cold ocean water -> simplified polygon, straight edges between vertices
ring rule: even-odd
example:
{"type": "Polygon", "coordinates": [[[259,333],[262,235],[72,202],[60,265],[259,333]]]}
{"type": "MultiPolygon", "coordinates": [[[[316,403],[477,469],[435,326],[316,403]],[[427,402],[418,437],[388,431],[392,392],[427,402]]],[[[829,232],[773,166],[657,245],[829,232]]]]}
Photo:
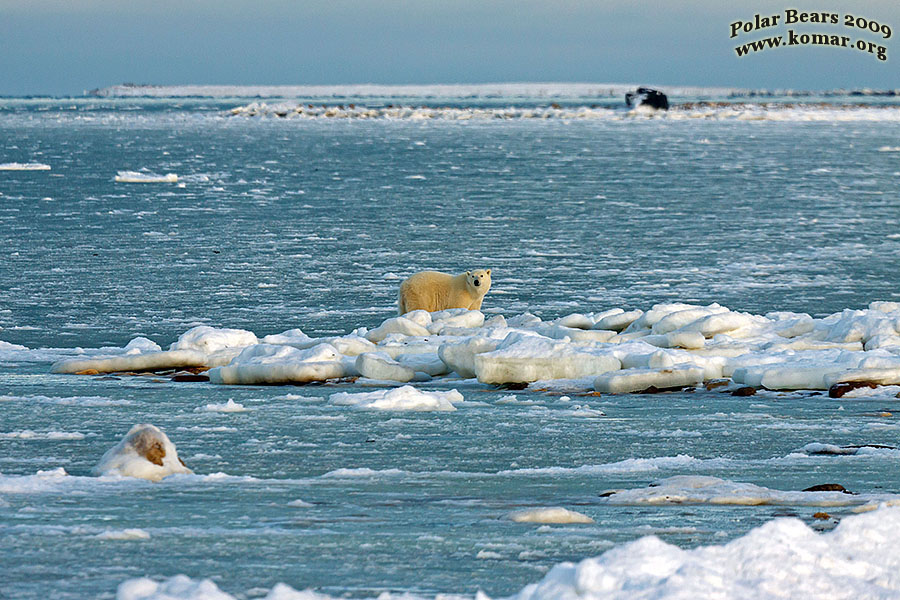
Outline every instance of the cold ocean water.
{"type": "MultiPolygon", "coordinates": [[[[897,400],[892,394],[831,399],[819,392],[763,392],[748,399],[714,391],[595,397],[497,389],[472,382],[421,384],[422,389],[458,389],[466,399],[454,413],[361,411],[327,402],[332,392],[369,390],[355,384],[266,387],[176,383],[156,376],[98,377],[51,375],[50,364],[81,349],[120,346],[141,335],[165,347],[194,324],[248,329],[260,336],[297,328],[312,336],[340,335],[395,315],[398,282],[415,271],[493,268],[493,286],[482,307],[486,315],[532,313],[546,319],[616,307],[645,309],[664,301],[722,305],[747,312],[797,311],[817,317],[880,300],[899,300],[900,108],[744,107],[678,117],[628,113],[607,100],[592,118],[566,114],[549,118],[436,118],[407,113],[370,119],[230,114],[249,98],[0,99],[0,163],[49,164],[50,170],[0,169],[0,598],[113,598],[120,583],[137,577],[211,579],[239,599],[262,596],[278,582],[339,597],[369,598],[383,591],[507,596],[540,579],[555,564],[596,555],[649,533],[683,548],[726,543],[779,516],[849,515],[854,505],[822,508],[784,501],[758,506],[703,503],[612,504],[604,490],[639,488],[677,474],[710,476],[789,492],[832,481],[864,496],[900,493],[897,400]],[[137,422],[162,427],[194,473],[159,482],[93,477],[90,468],[137,422]],[[594,524],[522,524],[507,518],[512,511],[556,505],[586,514],[594,524]],[[119,171],[178,175],[178,183],[119,183],[119,171]],[[814,445],[879,445],[851,455],[818,454],[814,445]],[[228,399],[243,406],[242,412],[222,411],[228,399]]],[[[481,100],[481,107],[547,107],[546,100],[481,100]]],[[[465,110],[478,102],[459,98],[431,104],[465,110]]]]}

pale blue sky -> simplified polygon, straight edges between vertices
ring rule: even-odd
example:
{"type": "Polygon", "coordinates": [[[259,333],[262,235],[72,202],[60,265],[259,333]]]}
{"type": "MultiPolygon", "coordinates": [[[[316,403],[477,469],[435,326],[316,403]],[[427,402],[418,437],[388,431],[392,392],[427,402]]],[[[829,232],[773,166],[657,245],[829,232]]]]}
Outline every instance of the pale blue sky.
{"type": "Polygon", "coordinates": [[[889,24],[900,32],[900,2],[893,0],[838,2],[834,0],[763,2],[580,0],[384,0],[298,0],[0,0],[0,94],[79,94],[84,90],[125,82],[165,84],[467,83],[525,81],[638,82],[661,85],[707,85],[764,88],[828,89],[842,87],[900,88],[900,44],[870,32],[863,33],[841,25],[797,26],[797,30],[843,35],[874,41],[887,47],[887,63],[859,50],[814,47],[781,48],[738,59],[733,48],[738,43],[786,33],[786,25],[729,39],[731,21],[752,19],[754,13],[783,15],[786,7],[857,14],[889,24]]]}

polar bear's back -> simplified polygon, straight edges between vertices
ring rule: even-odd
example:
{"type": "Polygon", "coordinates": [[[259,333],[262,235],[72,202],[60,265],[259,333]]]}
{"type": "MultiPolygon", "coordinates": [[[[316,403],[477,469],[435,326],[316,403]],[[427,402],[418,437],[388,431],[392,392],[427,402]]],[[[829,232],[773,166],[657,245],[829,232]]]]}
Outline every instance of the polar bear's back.
{"type": "Polygon", "coordinates": [[[465,273],[457,276],[435,271],[422,271],[411,276],[402,282],[400,286],[398,307],[400,315],[410,311],[421,309],[431,312],[451,308],[468,308],[472,301],[467,289],[465,273]]]}

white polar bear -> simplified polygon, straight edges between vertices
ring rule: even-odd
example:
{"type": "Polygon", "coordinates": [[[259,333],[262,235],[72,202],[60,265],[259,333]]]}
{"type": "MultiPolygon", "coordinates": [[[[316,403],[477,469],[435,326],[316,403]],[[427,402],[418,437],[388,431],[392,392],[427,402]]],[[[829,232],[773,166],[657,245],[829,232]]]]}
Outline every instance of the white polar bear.
{"type": "Polygon", "coordinates": [[[464,308],[470,310],[480,310],[484,296],[491,287],[491,269],[470,271],[456,276],[434,271],[425,271],[417,273],[402,282],[400,286],[398,303],[399,315],[415,310],[421,309],[431,312],[454,308],[464,308]]]}

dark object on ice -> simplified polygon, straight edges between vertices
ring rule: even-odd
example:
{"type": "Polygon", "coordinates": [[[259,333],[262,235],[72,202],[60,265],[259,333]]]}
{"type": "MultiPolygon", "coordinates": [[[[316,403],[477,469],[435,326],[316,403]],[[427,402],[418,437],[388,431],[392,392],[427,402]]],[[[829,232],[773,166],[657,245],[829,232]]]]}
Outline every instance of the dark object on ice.
{"type": "Polygon", "coordinates": [[[705,384],[705,390],[712,390],[721,387],[727,386],[731,383],[731,379],[714,379],[716,380],[711,380],[705,384]]]}
{"type": "Polygon", "coordinates": [[[812,486],[801,491],[804,492],[841,492],[847,494],[854,494],[841,485],[833,483],[826,484],[821,484],[812,486]]]}
{"type": "Polygon", "coordinates": [[[855,389],[867,387],[870,388],[875,388],[879,386],[876,383],[867,381],[851,381],[847,382],[841,382],[833,384],[829,389],[829,397],[834,398],[838,398],[842,397],[847,393],[855,389]]]}
{"type": "Polygon", "coordinates": [[[208,375],[202,374],[197,374],[186,372],[179,372],[171,377],[171,381],[176,382],[207,382],[210,380],[208,375]]]}
{"type": "Polygon", "coordinates": [[[639,87],[636,91],[626,93],[625,97],[627,106],[631,107],[640,106],[647,106],[656,109],[668,110],[669,106],[667,96],[662,92],[651,88],[639,87]]]}
{"type": "Polygon", "coordinates": [[[529,384],[526,382],[510,382],[506,383],[500,384],[496,388],[503,390],[511,390],[516,391],[523,390],[527,388],[529,384]]]}
{"type": "Polygon", "coordinates": [[[833,517],[829,514],[825,512],[817,512],[813,514],[813,519],[820,520],[831,520],[833,517]]]}
{"type": "Polygon", "coordinates": [[[736,389],[731,392],[731,396],[742,396],[740,397],[756,395],[756,388],[749,386],[744,386],[736,389]]]}

